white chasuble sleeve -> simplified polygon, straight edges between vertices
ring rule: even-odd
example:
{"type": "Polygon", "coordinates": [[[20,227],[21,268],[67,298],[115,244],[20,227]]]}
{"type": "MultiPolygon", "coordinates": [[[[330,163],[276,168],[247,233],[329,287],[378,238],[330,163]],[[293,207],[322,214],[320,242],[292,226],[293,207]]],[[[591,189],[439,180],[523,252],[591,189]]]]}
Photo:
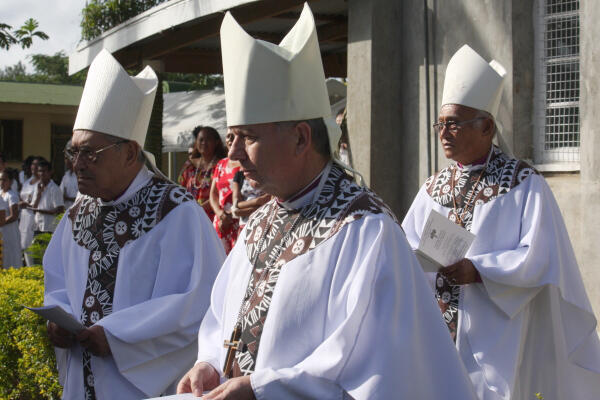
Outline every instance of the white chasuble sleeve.
{"type": "Polygon", "coordinates": [[[473,230],[478,236],[467,256],[474,263],[482,278],[484,290],[469,289],[465,293],[465,309],[470,317],[471,325],[467,334],[470,345],[489,385],[502,388],[501,380],[508,382],[510,388],[498,392],[524,396],[540,387],[560,398],[578,394],[574,398],[587,399],[588,394],[600,392],[600,344],[595,330],[596,323],[562,216],[550,188],[541,176],[533,174],[505,195],[476,209],[473,230]],[[491,304],[495,305],[505,316],[489,308],[491,304]],[[501,340],[505,340],[505,346],[496,345],[501,340]],[[541,362],[550,356],[553,362],[541,362]],[[485,305],[486,296],[492,303],[485,305]]]}
{"type": "Polygon", "coordinates": [[[168,386],[179,378],[193,365],[196,354],[196,336],[199,325],[208,306],[211,287],[224,258],[224,253],[211,224],[195,202],[185,202],[174,209],[147,234],[125,246],[121,251],[112,313],[98,322],[105,330],[115,363],[120,373],[143,392],[150,396],[155,396],[164,392],[168,386]]]}
{"type": "MultiPolygon", "coordinates": [[[[72,236],[70,231],[71,225],[68,220],[68,217],[63,217],[57,227],[44,254],[43,260],[44,270],[44,305],[57,305],[63,308],[66,312],[78,317],[80,313],[74,312],[71,306],[71,299],[69,297],[69,293],[64,266],[65,257],[63,255],[64,242],[72,243],[72,236]]],[[[82,259],[81,262],[85,263],[88,260],[82,259]]]]}
{"type": "MultiPolygon", "coordinates": [[[[550,189],[544,179],[538,175],[531,175],[505,194],[482,205],[475,206],[471,232],[477,236],[467,255],[479,272],[483,283],[463,286],[463,295],[460,307],[462,314],[457,342],[461,355],[467,365],[476,363],[488,389],[501,399],[526,398],[537,392],[562,398],[578,394],[574,398],[588,399],[587,393],[600,392],[600,347],[595,329],[596,321],[586,294],[574,253],[558,206],[550,189]]],[[[432,209],[447,215],[450,210],[433,201],[423,186],[402,224],[412,248],[417,248],[427,216],[432,209]]]]}
{"type": "MultiPolygon", "coordinates": [[[[431,399],[448,397],[466,399],[475,398],[471,385],[443,323],[424,276],[399,226],[388,216],[369,216],[349,224],[320,248],[313,250],[311,265],[328,265],[332,271],[322,340],[299,363],[282,368],[260,368],[250,377],[257,399],[310,398],[316,399],[343,398],[346,394],[356,399],[431,399]]],[[[291,342],[288,348],[280,351],[293,351],[295,345],[291,342]]]]}
{"type": "MultiPolygon", "coordinates": [[[[416,399],[445,398],[475,399],[472,387],[444,325],[425,279],[398,225],[385,215],[364,217],[348,224],[331,238],[307,253],[294,259],[283,267],[274,294],[258,351],[256,368],[250,379],[257,399],[323,399],[351,397],[358,399],[412,398],[416,399]]],[[[220,372],[224,360],[223,339],[229,339],[248,280],[251,267],[241,238],[229,256],[214,286],[211,305],[199,332],[199,361],[208,361],[220,372]]]]}

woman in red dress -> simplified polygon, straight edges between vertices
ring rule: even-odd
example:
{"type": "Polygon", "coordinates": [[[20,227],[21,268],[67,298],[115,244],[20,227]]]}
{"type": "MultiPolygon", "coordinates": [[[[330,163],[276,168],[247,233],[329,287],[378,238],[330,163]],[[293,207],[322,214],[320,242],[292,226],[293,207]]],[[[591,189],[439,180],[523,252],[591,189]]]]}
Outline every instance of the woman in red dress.
{"type": "Polygon", "coordinates": [[[214,213],[210,203],[210,196],[211,184],[214,168],[218,160],[226,156],[226,150],[217,131],[214,128],[206,126],[199,126],[193,129],[193,133],[195,140],[193,150],[189,159],[183,166],[178,180],[179,184],[185,187],[187,191],[191,193],[197,201],[203,208],[209,218],[213,219],[214,213]]]}
{"type": "MultiPolygon", "coordinates": [[[[239,219],[233,217],[231,211],[233,200],[231,185],[234,175],[240,170],[240,166],[239,162],[230,160],[229,158],[223,158],[215,165],[210,194],[210,200],[214,213],[213,223],[218,235],[222,242],[227,255],[231,251],[237,238],[239,223],[239,219]]],[[[234,136],[232,132],[227,131],[226,142],[227,148],[230,148],[234,136]]]]}

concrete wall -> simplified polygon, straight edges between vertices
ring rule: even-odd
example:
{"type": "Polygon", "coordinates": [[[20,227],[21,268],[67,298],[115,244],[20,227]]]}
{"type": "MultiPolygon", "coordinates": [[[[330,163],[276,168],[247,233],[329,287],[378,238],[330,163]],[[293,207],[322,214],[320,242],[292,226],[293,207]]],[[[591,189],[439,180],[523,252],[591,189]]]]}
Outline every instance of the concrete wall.
{"type": "Polygon", "coordinates": [[[404,111],[400,108],[401,100],[404,55],[396,50],[402,38],[402,24],[398,23],[403,17],[402,2],[394,0],[349,0],[348,5],[349,14],[348,75],[349,82],[347,103],[350,144],[352,149],[355,166],[365,176],[367,183],[385,199],[395,212],[399,212],[405,207],[408,200],[402,191],[398,191],[398,182],[406,178],[406,172],[410,165],[410,148],[406,146],[406,141],[414,141],[412,133],[402,127],[403,115],[404,111]],[[394,168],[390,168],[390,163],[393,159],[394,168]]]}
{"type": "Polygon", "coordinates": [[[600,15],[600,9],[595,1],[581,1],[580,20],[580,82],[580,115],[581,145],[580,149],[581,159],[581,182],[580,187],[581,199],[580,240],[578,245],[581,270],[596,316],[600,316],[600,272],[598,268],[598,260],[600,260],[600,246],[598,245],[600,221],[600,214],[598,210],[600,206],[600,138],[598,134],[597,112],[600,101],[600,72],[597,67],[600,63],[600,26],[597,22],[600,15]]]}

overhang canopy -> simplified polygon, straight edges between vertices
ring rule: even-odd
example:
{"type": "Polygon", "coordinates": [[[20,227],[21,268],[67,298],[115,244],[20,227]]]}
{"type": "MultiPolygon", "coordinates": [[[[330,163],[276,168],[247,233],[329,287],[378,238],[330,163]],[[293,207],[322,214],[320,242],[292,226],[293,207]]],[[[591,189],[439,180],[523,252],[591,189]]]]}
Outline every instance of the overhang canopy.
{"type": "MultiPolygon", "coordinates": [[[[185,152],[194,141],[192,131],[198,125],[210,126],[216,129],[224,140],[227,128],[224,90],[220,89],[167,93],[163,95],[163,105],[162,152],[185,152]]],[[[331,78],[326,81],[333,115],[344,108],[346,103],[346,84],[331,78]]]]}
{"type": "Polygon", "coordinates": [[[199,125],[210,126],[216,129],[223,138],[227,130],[225,106],[225,97],[223,89],[203,90],[186,92],[164,93],[162,141],[163,152],[179,152],[186,151],[193,142],[192,130],[199,125]]]}
{"type": "MultiPolygon", "coordinates": [[[[251,36],[276,43],[281,40],[297,20],[305,0],[171,0],[153,8],[105,32],[96,39],[81,43],[69,58],[69,73],[73,74],[88,67],[103,47],[110,51],[125,68],[138,68],[149,62],[162,62],[163,72],[198,73],[222,73],[219,34],[220,25],[225,12],[229,11],[251,36]]],[[[347,52],[347,4],[345,0],[313,0],[309,2],[315,17],[322,56],[326,76],[346,77],[347,52]]]]}

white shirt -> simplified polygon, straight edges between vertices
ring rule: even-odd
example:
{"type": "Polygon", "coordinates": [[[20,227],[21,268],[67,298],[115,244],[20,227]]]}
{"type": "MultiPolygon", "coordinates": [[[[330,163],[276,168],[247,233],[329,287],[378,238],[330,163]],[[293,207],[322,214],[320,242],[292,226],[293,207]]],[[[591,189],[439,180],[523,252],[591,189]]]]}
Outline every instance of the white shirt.
{"type": "MultiPolygon", "coordinates": [[[[196,338],[198,327],[208,305],[210,289],[224,257],[223,249],[210,222],[196,201],[186,201],[175,207],[146,234],[122,246],[119,255],[112,312],[96,323],[103,327],[113,355],[108,357],[91,357],[97,399],[137,400],[161,395],[193,365],[197,348],[196,338]]],[[[91,252],[77,243],[73,237],[71,218],[66,214],[57,228],[44,256],[45,284],[45,305],[57,304],[80,321],[91,252]]],[[[76,345],[70,349],[56,349],[59,373],[64,390],[62,395],[67,399],[84,399],[84,394],[81,346],[76,345]]],[[[101,203],[105,205],[120,204],[132,198],[153,175],[144,167],[123,195],[115,201],[101,203]]]]}
{"type": "MultiPolygon", "coordinates": [[[[64,205],[64,201],[62,192],[55,182],[51,180],[41,194],[40,200],[37,206],[37,209],[46,210],[51,210],[64,205]]],[[[44,214],[40,212],[35,212],[33,231],[52,232],[55,230],[57,224],[56,219],[57,215],[44,214]]],[[[32,198],[32,203],[38,197],[38,186],[36,183],[32,198]]]]}
{"type": "MultiPolygon", "coordinates": [[[[75,199],[78,193],[78,184],[76,174],[69,170],[67,170],[64,175],[62,179],[60,184],[60,188],[64,196],[75,199]]],[[[73,201],[69,201],[65,200],[65,209],[68,209],[73,203],[73,201]]]]}
{"type": "MultiPolygon", "coordinates": [[[[4,268],[13,267],[22,267],[20,236],[18,219],[0,228],[3,234],[3,262],[4,268]]],[[[19,197],[15,191],[10,190],[6,192],[0,191],[0,198],[4,200],[7,203],[8,207],[6,211],[6,218],[10,214],[8,209],[19,202],[19,197]]]]}
{"type": "MultiPolygon", "coordinates": [[[[27,208],[23,208],[20,212],[19,226],[21,241],[21,249],[24,250],[31,245],[33,238],[34,212],[27,208]]],[[[32,200],[33,193],[36,185],[31,183],[33,176],[24,182],[20,194],[20,200],[30,203],[32,200]]]]}

